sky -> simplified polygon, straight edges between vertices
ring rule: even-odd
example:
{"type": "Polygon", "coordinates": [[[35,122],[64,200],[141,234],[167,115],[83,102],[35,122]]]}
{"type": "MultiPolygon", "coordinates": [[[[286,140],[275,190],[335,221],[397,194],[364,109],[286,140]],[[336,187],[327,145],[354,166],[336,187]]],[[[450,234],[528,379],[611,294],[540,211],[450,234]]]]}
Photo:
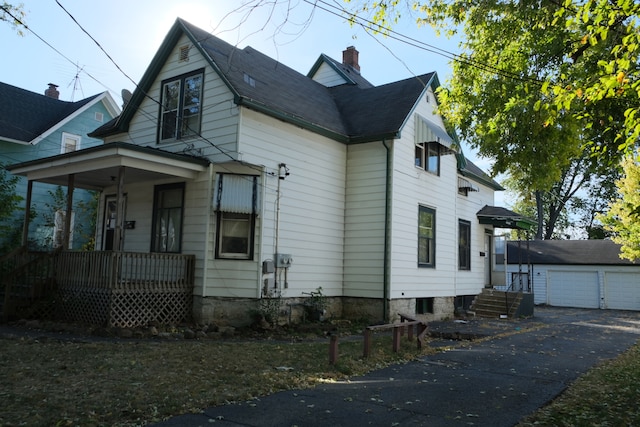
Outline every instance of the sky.
{"type": "MultiPolygon", "coordinates": [[[[57,84],[61,100],[76,101],[105,91],[109,91],[120,106],[122,88],[133,91],[175,20],[179,17],[241,48],[249,46],[306,75],[322,52],[337,60],[342,60],[342,50],[353,45],[359,52],[359,61],[362,75],[376,86],[434,71],[438,74],[441,85],[445,85],[451,74],[450,53],[459,52],[458,41],[439,36],[429,27],[419,27],[408,10],[394,27],[392,37],[371,34],[361,26],[351,26],[339,11],[346,4],[341,0],[110,0],[106,1],[70,0],[9,0],[12,4],[23,3],[24,21],[30,30],[21,37],[11,25],[0,21],[0,54],[3,59],[0,69],[0,82],[43,94],[49,83],[57,84]]],[[[490,160],[478,158],[471,148],[463,146],[464,154],[484,170],[490,169],[490,160]]],[[[496,204],[500,205],[501,194],[497,193],[496,204]]]]}

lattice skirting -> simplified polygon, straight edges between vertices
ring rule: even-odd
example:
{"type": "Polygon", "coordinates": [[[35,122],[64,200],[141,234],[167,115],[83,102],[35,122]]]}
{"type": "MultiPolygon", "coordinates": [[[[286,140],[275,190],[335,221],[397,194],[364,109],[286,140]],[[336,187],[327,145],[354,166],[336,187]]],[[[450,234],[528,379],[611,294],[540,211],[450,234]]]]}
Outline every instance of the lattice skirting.
{"type": "Polygon", "coordinates": [[[150,323],[167,324],[176,324],[190,320],[192,312],[192,289],[131,290],[94,289],[80,288],[66,288],[59,291],[59,312],[65,320],[86,323],[94,325],[129,328],[149,325],[150,323]]]}

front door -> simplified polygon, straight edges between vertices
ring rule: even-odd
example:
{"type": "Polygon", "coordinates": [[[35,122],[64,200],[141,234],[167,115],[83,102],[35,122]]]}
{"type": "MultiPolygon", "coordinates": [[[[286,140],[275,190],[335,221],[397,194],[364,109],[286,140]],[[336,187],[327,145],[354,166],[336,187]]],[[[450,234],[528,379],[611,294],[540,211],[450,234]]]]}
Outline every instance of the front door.
{"type": "MultiPolygon", "coordinates": [[[[116,196],[107,196],[105,199],[105,210],[103,220],[103,250],[110,251],[114,249],[115,232],[117,215],[117,200],[116,196]]],[[[125,206],[126,204],[126,197],[125,200],[125,206]]]]}

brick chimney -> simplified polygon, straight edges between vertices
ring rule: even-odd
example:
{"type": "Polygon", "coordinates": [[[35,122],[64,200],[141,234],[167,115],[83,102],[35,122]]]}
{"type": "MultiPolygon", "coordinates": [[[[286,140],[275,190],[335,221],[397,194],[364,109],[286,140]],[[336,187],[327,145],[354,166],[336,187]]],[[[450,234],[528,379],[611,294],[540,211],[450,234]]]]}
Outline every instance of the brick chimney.
{"type": "Polygon", "coordinates": [[[49,85],[48,89],[45,90],[44,95],[55,99],[59,99],[59,92],[57,89],[58,85],[52,83],[47,84],[49,85]]]}
{"type": "Polygon", "coordinates": [[[350,66],[359,72],[360,68],[358,61],[359,53],[354,46],[349,46],[343,52],[343,64],[350,66]]]}

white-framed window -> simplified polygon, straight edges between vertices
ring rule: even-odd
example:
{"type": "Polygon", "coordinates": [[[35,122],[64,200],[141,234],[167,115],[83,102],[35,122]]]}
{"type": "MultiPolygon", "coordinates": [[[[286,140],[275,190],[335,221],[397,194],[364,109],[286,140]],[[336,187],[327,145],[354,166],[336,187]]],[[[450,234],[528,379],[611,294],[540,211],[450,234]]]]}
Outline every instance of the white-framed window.
{"type": "Polygon", "coordinates": [[[219,173],[216,177],[216,183],[214,199],[214,208],[217,213],[216,242],[215,255],[217,259],[252,260],[254,255],[255,223],[260,207],[258,185],[259,177],[254,175],[228,174],[219,173]]]}
{"type": "Polygon", "coordinates": [[[162,82],[159,134],[158,138],[159,142],[165,142],[192,137],[200,134],[203,82],[203,69],[177,77],[162,82]]]}
{"type": "Polygon", "coordinates": [[[436,243],[435,238],[436,214],[436,210],[423,206],[419,206],[418,237],[418,266],[434,268],[435,266],[436,243]]]}
{"type": "Polygon", "coordinates": [[[81,141],[81,136],[65,132],[63,132],[62,135],[61,151],[59,152],[62,154],[73,152],[79,150],[81,141]]]}
{"type": "Polygon", "coordinates": [[[435,175],[440,175],[440,158],[442,154],[442,146],[437,142],[421,142],[415,144],[415,166],[435,175]]]}

